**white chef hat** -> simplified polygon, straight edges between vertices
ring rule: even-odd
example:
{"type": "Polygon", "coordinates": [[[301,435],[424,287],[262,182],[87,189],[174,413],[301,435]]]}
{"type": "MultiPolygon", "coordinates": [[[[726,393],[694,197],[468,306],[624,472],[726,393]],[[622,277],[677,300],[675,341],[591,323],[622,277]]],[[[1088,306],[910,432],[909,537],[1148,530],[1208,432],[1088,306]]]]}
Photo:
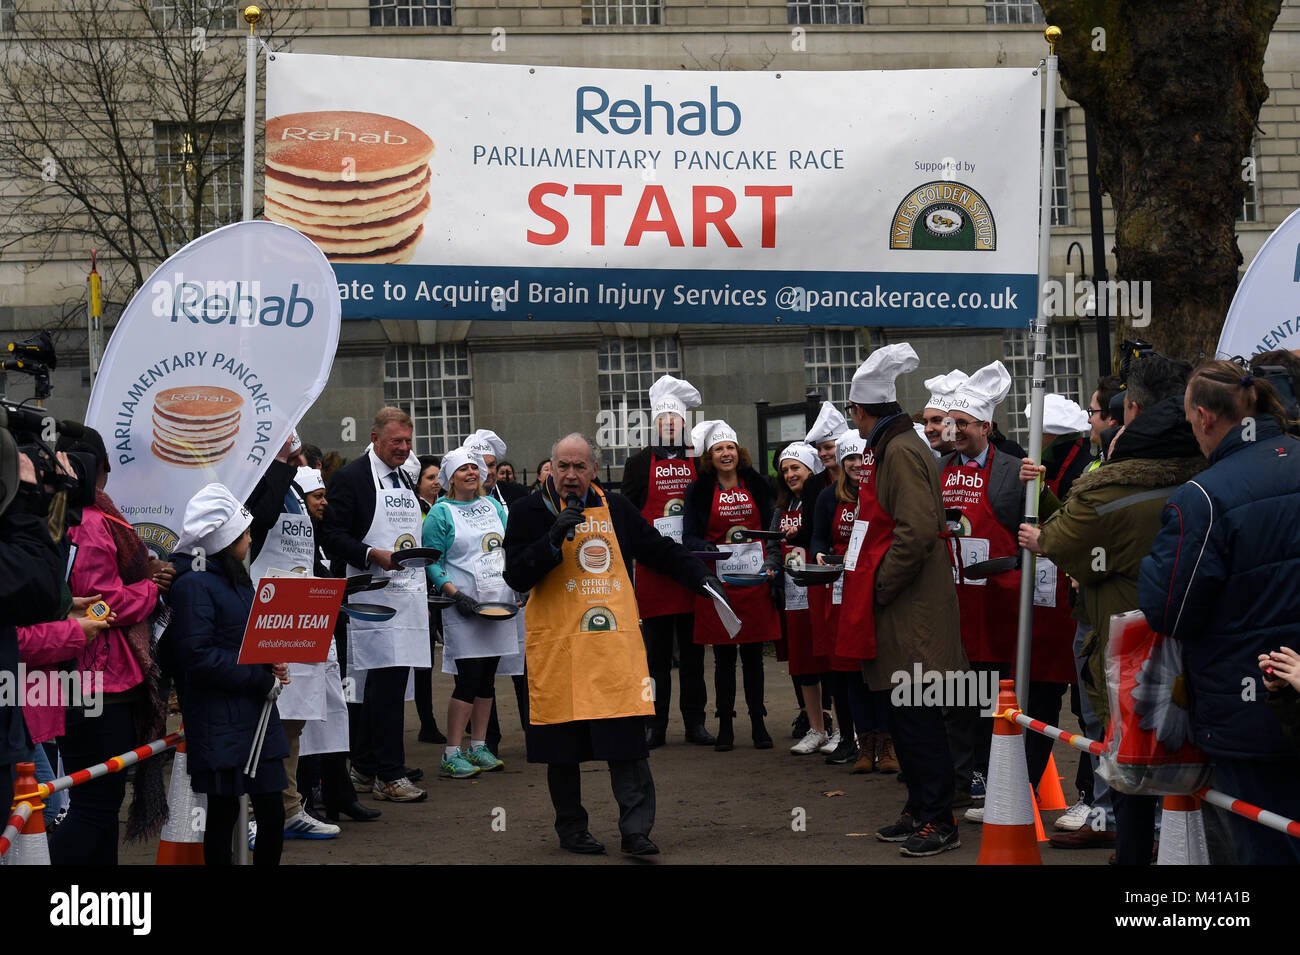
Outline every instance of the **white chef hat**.
{"type": "Polygon", "coordinates": [[[856,454],[860,455],[864,453],[867,441],[855,430],[847,430],[836,439],[836,462],[841,465],[845,457],[856,454]]]}
{"type": "Polygon", "coordinates": [[[848,426],[844,417],[836,407],[829,401],[823,401],[817,418],[804,439],[808,444],[815,445],[837,437],[846,430],[848,426]]]}
{"type": "Polygon", "coordinates": [[[400,469],[407,475],[413,485],[417,483],[420,475],[421,469],[418,457],[413,450],[408,453],[408,458],[400,465],[400,469]]]}
{"type": "Polygon", "coordinates": [[[299,467],[294,478],[294,482],[304,496],[314,491],[326,489],[319,469],[306,467],[299,467]]]}
{"type": "Polygon", "coordinates": [[[948,373],[925,380],[924,385],[930,393],[926,407],[944,411],[948,411],[952,399],[956,391],[968,380],[969,376],[957,368],[948,373]]]}
{"type": "Polygon", "coordinates": [[[186,505],[180,538],[176,550],[183,554],[191,553],[196,546],[209,555],[216,554],[238,539],[252,522],[252,515],[231,493],[223,484],[210,483],[195,494],[186,505]]]}
{"type": "Polygon", "coordinates": [[[848,399],[857,404],[870,405],[896,401],[896,378],[902,374],[915,370],[919,365],[919,358],[910,344],[905,342],[884,346],[873,351],[853,375],[848,399]]]}
{"type": "Polygon", "coordinates": [[[699,423],[691,430],[691,442],[693,453],[697,456],[701,456],[707,453],[712,447],[721,442],[729,441],[739,444],[736,432],[725,421],[717,419],[711,419],[699,423]]]}
{"type": "MultiPolygon", "coordinates": [[[[1076,433],[1090,430],[1090,423],[1088,414],[1079,404],[1059,394],[1050,393],[1044,396],[1043,425],[1043,433],[1051,435],[1060,435],[1076,433]]],[[[1030,418],[1031,406],[1026,406],[1024,412],[1027,422],[1030,418]]]]}
{"type": "Polygon", "coordinates": [[[685,418],[687,409],[697,407],[701,404],[702,398],[698,390],[688,382],[665,374],[652,384],[648,393],[651,406],[652,420],[657,420],[660,415],[672,413],[685,418]]]}
{"type": "Polygon", "coordinates": [[[975,371],[955,394],[947,410],[961,410],[977,421],[991,421],[995,408],[1006,398],[1011,386],[1011,376],[1001,361],[995,361],[975,371]]]}
{"type": "Polygon", "coordinates": [[[485,429],[480,429],[466,439],[463,446],[469,450],[480,455],[492,455],[495,459],[499,460],[505,457],[507,449],[506,443],[493,431],[485,429]]]}
{"type": "Polygon", "coordinates": [[[444,487],[450,487],[452,475],[461,467],[467,464],[473,464],[478,468],[481,479],[486,470],[486,464],[482,457],[470,448],[462,446],[449,452],[442,457],[440,468],[440,476],[445,475],[441,481],[444,487]]]}
{"type": "Polygon", "coordinates": [[[785,447],[780,453],[777,464],[787,459],[797,460],[805,466],[815,474],[824,470],[824,466],[820,460],[816,449],[808,443],[796,441],[785,447]]]}

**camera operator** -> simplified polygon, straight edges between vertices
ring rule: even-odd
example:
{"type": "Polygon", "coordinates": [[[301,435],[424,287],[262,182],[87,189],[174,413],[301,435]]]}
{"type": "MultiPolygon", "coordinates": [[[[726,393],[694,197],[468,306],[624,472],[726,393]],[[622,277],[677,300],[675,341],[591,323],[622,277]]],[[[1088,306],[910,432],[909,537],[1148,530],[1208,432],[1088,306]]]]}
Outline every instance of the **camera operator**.
{"type": "MultiPolygon", "coordinates": [[[[18,692],[18,649],[16,627],[53,619],[60,614],[64,558],[50,535],[46,522],[47,504],[38,485],[34,461],[18,451],[17,444],[3,424],[4,415],[0,411],[0,679],[18,692]]],[[[7,810],[12,801],[11,765],[31,751],[19,703],[0,703],[0,806],[7,810]]]]}

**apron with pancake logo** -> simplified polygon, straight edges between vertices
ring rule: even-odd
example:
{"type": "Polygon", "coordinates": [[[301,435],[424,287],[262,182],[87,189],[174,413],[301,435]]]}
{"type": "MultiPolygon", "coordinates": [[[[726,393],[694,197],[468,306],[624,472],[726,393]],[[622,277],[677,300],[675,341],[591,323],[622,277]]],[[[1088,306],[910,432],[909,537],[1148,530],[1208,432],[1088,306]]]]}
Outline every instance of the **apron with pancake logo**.
{"type": "Polygon", "coordinates": [[[876,655],[876,637],[874,615],[874,579],[876,571],[893,540],[895,521],[880,505],[875,481],[876,449],[869,448],[865,453],[859,483],[856,517],[845,554],[844,594],[836,638],[837,654],[860,660],[874,659],[876,655]]]}
{"type": "MultiPolygon", "coordinates": [[[[385,571],[372,564],[366,569],[347,567],[348,576],[367,572],[390,579],[387,587],[363,595],[361,602],[372,602],[394,608],[398,613],[388,621],[349,620],[348,658],[350,675],[360,679],[359,671],[396,666],[426,668],[431,666],[429,639],[426,576],[424,568],[416,567],[385,571]]],[[[374,517],[362,541],[370,548],[397,551],[418,547],[421,534],[422,513],[413,490],[404,485],[398,488],[386,487],[378,471],[373,453],[368,453],[376,487],[374,517]]]]}
{"type": "Polygon", "coordinates": [[[644,645],[641,637],[635,595],[615,537],[611,513],[605,495],[593,486],[601,504],[584,509],[584,522],[576,527],[573,539],[563,542],[560,561],[533,590],[528,606],[526,647],[530,723],[537,725],[654,715],[654,707],[644,645]]]}
{"type": "MultiPolygon", "coordinates": [[[[1073,641],[1077,623],[1071,615],[1069,578],[1045,557],[1040,556],[1035,559],[1034,605],[1033,611],[1030,678],[1035,681],[1073,683],[1078,680],[1073,651],[1073,641]]],[[[1058,498],[1061,480],[1082,447],[1082,442],[1076,442],[1063,460],[1055,478],[1045,481],[1048,487],[1058,498]]]]}
{"type": "MultiPolygon", "coordinates": [[[[764,560],[763,545],[759,542],[742,543],[734,540],[742,530],[762,530],[759,510],[753,497],[742,483],[727,490],[716,484],[705,538],[729,556],[717,564],[716,575],[761,573],[764,560]]],[[[723,581],[727,599],[743,625],[734,638],[729,638],[713,606],[711,598],[695,596],[695,618],[694,641],[701,644],[717,644],[773,641],[780,638],[780,621],[766,584],[759,586],[734,586],[723,581]]]]}
{"type": "MultiPolygon", "coordinates": [[[[481,603],[515,603],[515,593],[503,580],[505,561],[503,546],[504,528],[496,509],[485,496],[468,503],[454,502],[444,499],[434,506],[449,509],[455,532],[452,545],[443,559],[447,576],[459,591],[463,591],[481,603]]],[[[517,652],[517,633],[515,619],[492,620],[462,615],[450,606],[442,615],[444,643],[442,672],[456,674],[455,661],[463,658],[502,657],[517,652]]]]}
{"type": "MultiPolygon", "coordinates": [[[[647,500],[641,514],[659,533],[682,543],[684,495],[687,487],[694,481],[696,474],[694,460],[688,457],[660,458],[652,452],[649,473],[647,500]]],[[[649,568],[638,564],[635,570],[635,588],[641,617],[646,618],[693,612],[695,596],[686,588],[649,568]]]]}
{"type": "MultiPolygon", "coordinates": [[[[844,574],[841,574],[833,583],[815,588],[822,593],[810,598],[810,606],[814,609],[813,628],[813,649],[816,654],[826,656],[831,665],[830,669],[841,672],[850,672],[860,668],[860,663],[856,659],[836,655],[835,648],[843,597],[844,574]]],[[[830,537],[831,555],[844,555],[849,547],[855,525],[857,513],[857,503],[849,504],[837,499],[833,517],[830,537]]]]}
{"type": "MultiPolygon", "coordinates": [[[[788,574],[783,574],[785,591],[785,608],[784,615],[789,674],[795,676],[823,673],[830,668],[826,657],[814,655],[812,645],[812,613],[809,608],[809,589],[796,584],[788,574]]],[[[810,562],[806,548],[791,545],[784,539],[781,543],[782,562],[785,567],[799,568],[810,562]]],[[[782,512],[779,528],[784,531],[794,529],[797,533],[801,527],[803,516],[801,502],[796,499],[794,508],[782,512]]]]}

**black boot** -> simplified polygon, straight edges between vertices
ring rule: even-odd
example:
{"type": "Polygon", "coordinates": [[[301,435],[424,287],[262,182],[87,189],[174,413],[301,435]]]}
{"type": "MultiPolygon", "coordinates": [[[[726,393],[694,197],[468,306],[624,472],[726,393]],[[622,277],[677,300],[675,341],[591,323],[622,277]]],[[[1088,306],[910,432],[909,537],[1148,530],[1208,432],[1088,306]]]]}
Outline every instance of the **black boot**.
{"type": "Polygon", "coordinates": [[[771,749],[773,746],[773,741],[766,728],[763,715],[757,715],[751,714],[752,737],[754,745],[756,749],[771,749]]]}
{"type": "Polygon", "coordinates": [[[685,738],[689,744],[714,746],[718,740],[707,730],[702,716],[695,720],[686,723],[685,738]]]}
{"type": "Polygon", "coordinates": [[[445,744],[447,741],[445,736],[438,727],[435,720],[431,718],[428,722],[421,721],[421,728],[417,738],[419,742],[435,744],[445,744]]]}
{"type": "Polygon", "coordinates": [[[719,730],[716,737],[715,751],[722,752],[731,751],[734,746],[734,731],[733,726],[734,712],[719,716],[719,730]]]}

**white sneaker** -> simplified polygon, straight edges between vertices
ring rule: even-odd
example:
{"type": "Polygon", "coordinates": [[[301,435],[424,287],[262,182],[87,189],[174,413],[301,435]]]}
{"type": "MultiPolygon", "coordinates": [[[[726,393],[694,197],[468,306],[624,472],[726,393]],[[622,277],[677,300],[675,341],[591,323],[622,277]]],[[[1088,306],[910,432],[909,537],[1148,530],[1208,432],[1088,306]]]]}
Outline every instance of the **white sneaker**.
{"type": "Polygon", "coordinates": [[[818,751],[825,754],[829,754],[833,752],[839,747],[841,740],[841,733],[837,729],[820,748],[818,751]]]}
{"type": "Polygon", "coordinates": [[[284,828],[284,839],[330,839],[338,836],[341,831],[339,826],[318,820],[307,814],[304,810],[300,810],[297,814],[286,820],[284,828]]]}
{"type": "Polygon", "coordinates": [[[984,807],[972,807],[967,809],[964,815],[964,819],[968,822],[982,824],[984,819],[984,807]]]}
{"type": "Polygon", "coordinates": [[[1081,797],[1077,802],[1054,822],[1054,828],[1066,831],[1076,831],[1086,824],[1090,813],[1090,807],[1081,797]]]}
{"type": "Polygon", "coordinates": [[[819,751],[828,742],[829,738],[826,733],[810,730],[798,743],[791,747],[791,753],[798,755],[807,755],[819,751]]]}

